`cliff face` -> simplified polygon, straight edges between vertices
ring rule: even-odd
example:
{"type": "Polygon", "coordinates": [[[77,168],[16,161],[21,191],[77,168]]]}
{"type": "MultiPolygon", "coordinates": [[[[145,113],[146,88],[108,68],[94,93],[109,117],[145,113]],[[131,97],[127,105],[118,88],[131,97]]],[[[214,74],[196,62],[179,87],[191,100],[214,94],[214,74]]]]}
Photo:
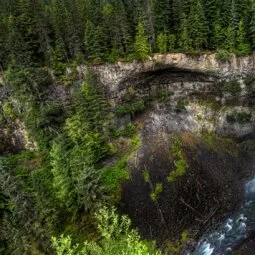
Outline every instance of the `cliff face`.
{"type": "MultiPolygon", "coordinates": [[[[139,76],[146,74],[146,73],[151,75],[155,72],[161,70],[169,70],[167,71],[176,70],[192,73],[201,73],[224,79],[246,76],[254,72],[255,59],[254,61],[255,54],[245,57],[237,57],[233,54],[227,62],[221,62],[216,60],[216,54],[205,54],[198,56],[190,56],[179,53],[174,54],[156,55],[143,62],[119,62],[115,64],[106,64],[94,66],[92,68],[98,75],[102,83],[106,88],[109,93],[114,95],[118,91],[124,88],[124,83],[130,86],[129,81],[138,80],[139,76]]],[[[81,71],[84,67],[80,67],[81,71]]]]}
{"type": "MultiPolygon", "coordinates": [[[[166,131],[178,131],[182,132],[186,131],[199,132],[203,130],[214,131],[223,136],[233,136],[239,138],[253,136],[255,132],[254,123],[255,114],[252,106],[255,92],[254,83],[255,71],[254,67],[255,63],[255,54],[245,57],[237,57],[232,55],[228,61],[224,63],[216,60],[216,54],[205,54],[198,56],[190,56],[179,53],[174,54],[156,55],[143,62],[120,62],[113,64],[94,65],[89,67],[99,78],[109,105],[114,109],[123,104],[131,104],[138,101],[146,104],[148,101],[152,102],[153,108],[146,113],[146,126],[151,132],[166,131]],[[164,98],[166,103],[156,104],[164,98]],[[237,119],[243,115],[246,121],[237,119]],[[231,119],[231,115],[235,115],[233,121],[226,121],[231,119]],[[178,111],[181,106],[182,110],[178,111]]],[[[45,92],[51,100],[67,101],[66,90],[60,86],[53,85],[45,88],[45,92]]],[[[0,85],[0,104],[3,104],[4,98],[8,97],[8,92],[4,86],[0,85]]],[[[82,82],[82,77],[86,74],[87,66],[80,66],[76,68],[80,74],[80,82],[82,82]]],[[[16,144],[22,144],[22,140],[20,137],[21,131],[18,136],[16,144]]],[[[1,130],[2,135],[7,132],[2,125],[1,130]]],[[[4,84],[2,78],[0,84],[4,84]]],[[[13,132],[14,138],[17,132],[13,132]]],[[[17,126],[13,129],[19,129],[17,126]]]]}
{"type": "MultiPolygon", "coordinates": [[[[253,78],[255,74],[254,63],[254,54],[247,57],[237,57],[232,55],[229,61],[223,63],[216,60],[216,54],[195,56],[189,56],[178,53],[179,54],[156,55],[144,62],[135,62],[98,65],[91,68],[98,76],[103,86],[109,104],[114,108],[121,104],[134,102],[138,100],[142,100],[146,101],[164,94],[168,94],[170,99],[166,104],[154,107],[147,118],[147,122],[150,130],[162,130],[196,131],[201,132],[202,130],[215,131],[220,135],[227,136],[232,136],[240,138],[247,136],[253,136],[255,131],[254,124],[254,116],[253,104],[255,91],[253,78]],[[245,114],[250,116],[250,121],[231,121],[231,116],[237,113],[237,118],[245,114]],[[185,111],[180,111],[176,113],[175,109],[181,101],[185,101],[185,111]]],[[[80,72],[84,71],[84,67],[79,67],[80,72]]]]}

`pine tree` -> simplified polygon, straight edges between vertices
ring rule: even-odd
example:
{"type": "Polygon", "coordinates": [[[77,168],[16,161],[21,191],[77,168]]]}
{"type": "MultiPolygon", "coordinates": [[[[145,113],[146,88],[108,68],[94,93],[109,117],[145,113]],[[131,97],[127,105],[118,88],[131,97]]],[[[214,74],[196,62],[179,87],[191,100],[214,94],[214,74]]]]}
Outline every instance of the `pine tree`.
{"type": "Polygon", "coordinates": [[[221,24],[219,17],[219,13],[218,12],[217,18],[213,25],[212,30],[213,28],[212,32],[210,42],[211,40],[211,45],[212,49],[219,49],[224,48],[225,36],[224,30],[221,24]]]}
{"type": "Polygon", "coordinates": [[[188,0],[172,0],[172,5],[170,9],[172,9],[172,23],[173,29],[175,33],[180,33],[181,29],[182,31],[181,27],[184,21],[182,20],[188,15],[190,7],[190,4],[188,0]]]}
{"type": "Polygon", "coordinates": [[[8,37],[7,36],[9,32],[8,29],[7,20],[3,14],[0,14],[0,70],[5,66],[5,62],[8,60],[6,59],[8,55],[7,48],[7,41],[8,37]]]}
{"type": "Polygon", "coordinates": [[[107,52],[107,43],[108,39],[104,27],[100,26],[95,27],[93,23],[91,21],[87,21],[85,32],[85,43],[84,41],[85,46],[85,50],[87,54],[88,57],[94,60],[103,60],[107,52]]]}
{"type": "Polygon", "coordinates": [[[225,28],[231,25],[231,21],[232,17],[231,16],[231,12],[232,0],[223,0],[219,3],[220,9],[219,7],[219,12],[220,14],[218,18],[219,18],[219,23],[220,21],[221,26],[225,28]]]}
{"type": "Polygon", "coordinates": [[[204,13],[203,7],[200,1],[201,0],[195,0],[191,7],[190,13],[188,18],[189,30],[189,34],[192,41],[193,46],[196,50],[200,50],[201,48],[206,46],[207,44],[208,27],[206,19],[204,13]]]}
{"type": "Polygon", "coordinates": [[[53,57],[52,66],[54,75],[59,76],[64,74],[66,70],[66,59],[64,47],[62,43],[58,41],[56,41],[56,43],[55,47],[53,51],[53,57]]]}
{"type": "Polygon", "coordinates": [[[189,35],[188,28],[187,20],[185,16],[185,14],[181,14],[183,15],[182,22],[180,28],[180,35],[178,39],[178,46],[179,46],[181,50],[183,50],[187,52],[191,50],[192,50],[192,42],[189,35]]]}
{"type": "Polygon", "coordinates": [[[251,50],[250,46],[247,42],[243,20],[242,19],[239,23],[237,35],[237,54],[243,56],[247,55],[249,54],[251,50]]]}
{"type": "Polygon", "coordinates": [[[235,43],[233,34],[233,30],[232,26],[230,26],[226,29],[224,29],[225,38],[224,49],[228,50],[228,51],[232,52],[234,51],[235,43]]]}
{"type": "Polygon", "coordinates": [[[112,47],[114,51],[119,57],[123,57],[130,53],[131,49],[131,44],[130,25],[128,21],[127,15],[124,4],[123,4],[122,0],[110,0],[109,3],[106,3],[103,8],[104,22],[108,30],[111,40],[112,47]]]}
{"type": "Polygon", "coordinates": [[[169,26],[169,16],[170,8],[169,1],[167,0],[154,0],[154,8],[155,24],[155,28],[157,33],[168,30],[169,26]]]}
{"type": "Polygon", "coordinates": [[[234,48],[235,46],[236,48],[237,34],[239,22],[239,17],[237,5],[237,0],[232,0],[231,7],[231,23],[233,35],[234,48]]]}
{"type": "Polygon", "coordinates": [[[249,34],[251,43],[253,50],[255,47],[255,4],[254,6],[251,10],[251,18],[249,26],[249,34]]]}
{"type": "Polygon", "coordinates": [[[215,46],[213,40],[213,36],[215,31],[215,27],[214,27],[216,23],[220,25],[219,23],[218,16],[219,18],[218,11],[218,0],[204,0],[204,3],[205,17],[207,21],[209,30],[208,33],[208,47],[211,49],[215,49],[215,46]]]}
{"type": "Polygon", "coordinates": [[[148,39],[145,33],[144,27],[142,23],[138,23],[136,30],[137,31],[135,39],[134,48],[134,52],[135,56],[139,59],[144,60],[148,57],[150,48],[149,46],[148,39]]]}
{"type": "Polygon", "coordinates": [[[167,52],[167,47],[168,49],[167,45],[168,37],[166,33],[161,32],[157,37],[157,46],[160,53],[162,53],[162,54],[167,52]]]}
{"type": "Polygon", "coordinates": [[[169,34],[168,37],[168,49],[170,52],[174,50],[176,46],[176,36],[173,34],[169,34]]]}

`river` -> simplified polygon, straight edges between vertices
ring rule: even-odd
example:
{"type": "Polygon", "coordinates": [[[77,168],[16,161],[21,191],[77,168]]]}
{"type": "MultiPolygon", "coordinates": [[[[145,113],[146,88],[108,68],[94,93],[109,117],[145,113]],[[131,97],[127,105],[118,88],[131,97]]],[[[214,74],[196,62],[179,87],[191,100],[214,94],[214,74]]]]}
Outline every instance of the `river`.
{"type": "MultiPolygon", "coordinates": [[[[198,243],[198,244],[194,252],[190,253],[187,253],[187,255],[225,255],[232,254],[232,249],[246,240],[250,231],[255,230],[255,178],[246,184],[245,191],[245,200],[239,211],[235,213],[232,217],[227,219],[214,231],[205,234],[198,243]]],[[[248,254],[250,255],[255,254],[255,249],[250,253],[248,250],[249,249],[247,246],[247,250],[248,251],[240,254],[248,254]]]]}

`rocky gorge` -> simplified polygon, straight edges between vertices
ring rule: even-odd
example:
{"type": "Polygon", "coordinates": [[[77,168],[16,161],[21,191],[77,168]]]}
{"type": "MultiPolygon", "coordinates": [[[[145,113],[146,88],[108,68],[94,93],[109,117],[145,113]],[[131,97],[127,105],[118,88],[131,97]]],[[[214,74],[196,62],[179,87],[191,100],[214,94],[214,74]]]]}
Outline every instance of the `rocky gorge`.
{"type": "MultiPolygon", "coordinates": [[[[118,203],[119,210],[129,216],[144,238],[156,240],[159,247],[163,247],[169,250],[169,254],[183,254],[187,249],[194,250],[196,242],[206,230],[215,228],[220,221],[231,215],[239,209],[244,198],[245,182],[254,176],[255,164],[255,55],[240,58],[233,55],[225,62],[218,61],[216,54],[202,54],[193,56],[177,53],[176,54],[156,55],[143,62],[138,61],[82,66],[76,67],[77,77],[75,83],[79,87],[89,69],[99,78],[103,94],[109,106],[109,112],[113,113],[112,124],[114,130],[125,131],[130,124],[136,127],[137,149],[128,160],[129,179],[122,182],[121,197],[118,203]]],[[[24,124],[17,118],[8,116],[0,122],[1,143],[0,152],[13,151],[25,148],[36,150],[36,144],[29,137],[24,124]]],[[[72,87],[66,87],[61,84],[53,84],[43,89],[46,97],[61,102],[64,108],[72,93],[72,87]]],[[[5,100],[12,94],[2,81],[0,87],[0,106],[3,113],[9,112],[5,100]]],[[[128,150],[124,136],[112,142],[123,151],[128,150]]]]}

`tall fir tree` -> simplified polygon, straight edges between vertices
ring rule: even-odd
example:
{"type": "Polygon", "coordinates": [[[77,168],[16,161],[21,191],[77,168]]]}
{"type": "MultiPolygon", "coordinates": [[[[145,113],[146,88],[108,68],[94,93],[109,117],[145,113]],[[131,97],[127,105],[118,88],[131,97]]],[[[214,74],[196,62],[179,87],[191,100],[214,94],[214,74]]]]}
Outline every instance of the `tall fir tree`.
{"type": "Polygon", "coordinates": [[[128,21],[127,15],[124,4],[123,4],[122,0],[111,0],[104,6],[103,11],[104,17],[104,21],[107,27],[108,31],[110,35],[112,47],[114,51],[119,57],[123,57],[129,53],[131,52],[131,42],[130,25],[128,21]]]}
{"type": "Polygon", "coordinates": [[[165,31],[169,29],[169,19],[170,9],[169,0],[154,0],[154,7],[155,25],[156,33],[161,33],[159,32],[165,31]]]}
{"type": "Polygon", "coordinates": [[[251,43],[253,50],[255,47],[255,5],[254,5],[251,10],[251,17],[249,27],[249,35],[251,43]]]}
{"type": "Polygon", "coordinates": [[[193,44],[194,49],[199,50],[207,46],[208,25],[204,14],[204,10],[200,0],[195,0],[191,7],[188,19],[189,29],[189,34],[192,41],[192,46],[193,44]]]}
{"type": "Polygon", "coordinates": [[[158,34],[157,39],[157,43],[158,51],[163,54],[164,53],[168,52],[167,51],[168,45],[168,37],[166,33],[162,32],[158,34]]]}
{"type": "Polygon", "coordinates": [[[148,39],[146,34],[145,31],[143,24],[140,22],[137,26],[136,31],[137,31],[134,44],[134,53],[137,58],[143,60],[145,60],[148,56],[150,52],[149,51],[150,49],[148,39]]]}
{"type": "Polygon", "coordinates": [[[219,15],[218,14],[218,0],[204,0],[203,2],[205,13],[205,17],[207,21],[208,25],[208,47],[209,49],[213,49],[215,48],[213,40],[214,32],[215,32],[214,27],[216,23],[220,25],[218,19],[219,15]]]}
{"type": "Polygon", "coordinates": [[[183,16],[181,20],[182,20],[180,28],[180,31],[178,39],[178,45],[180,49],[186,52],[190,52],[188,51],[192,50],[192,43],[191,39],[189,35],[188,26],[188,22],[184,13],[181,15],[183,16]]]}
{"type": "Polygon", "coordinates": [[[244,24],[242,19],[239,23],[237,35],[237,45],[236,50],[237,48],[237,54],[243,56],[250,54],[251,48],[249,44],[246,36],[244,24]]]}
{"type": "Polygon", "coordinates": [[[85,43],[84,41],[85,46],[85,50],[89,58],[95,60],[103,60],[107,52],[107,40],[108,40],[106,32],[102,26],[94,26],[94,25],[91,21],[87,21],[85,32],[85,43]]]}

